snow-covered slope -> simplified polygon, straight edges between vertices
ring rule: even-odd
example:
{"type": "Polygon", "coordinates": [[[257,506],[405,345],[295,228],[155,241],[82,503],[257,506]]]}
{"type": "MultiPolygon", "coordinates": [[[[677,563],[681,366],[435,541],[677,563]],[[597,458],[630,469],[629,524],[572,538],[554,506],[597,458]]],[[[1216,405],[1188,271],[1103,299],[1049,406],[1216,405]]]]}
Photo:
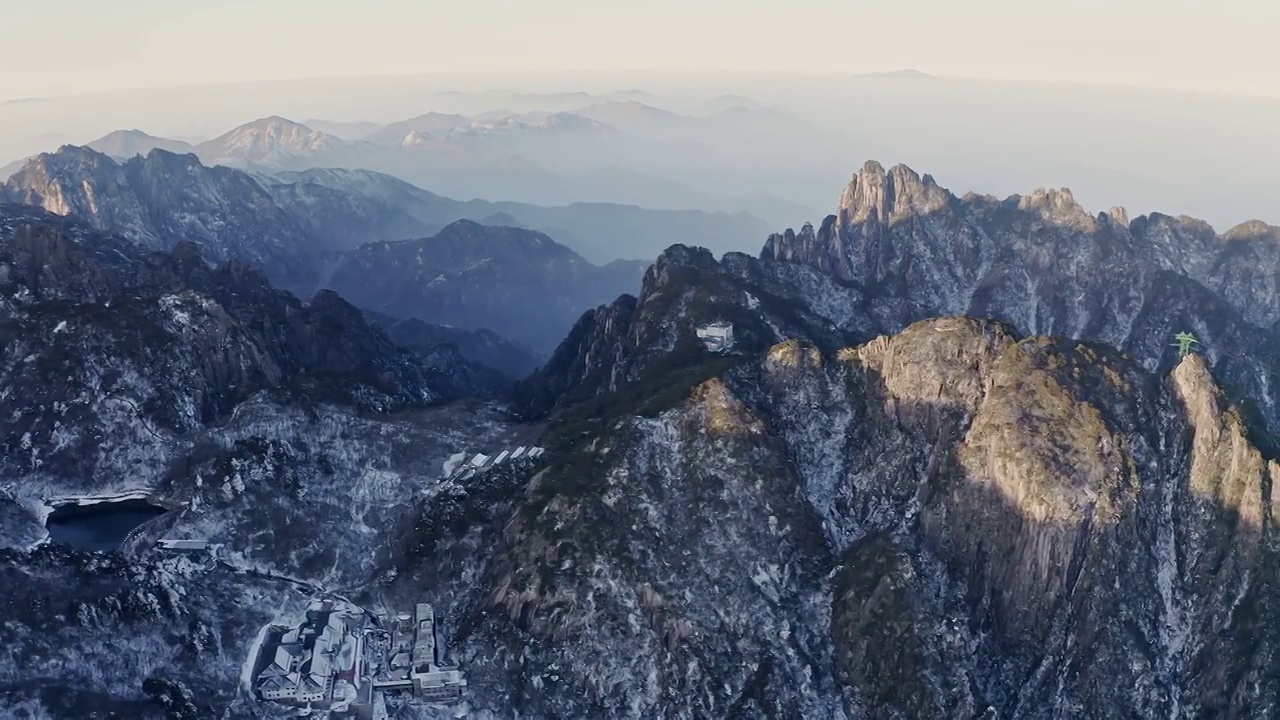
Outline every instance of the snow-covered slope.
{"type": "Polygon", "coordinates": [[[159,255],[88,226],[28,207],[0,205],[0,395],[6,408],[0,426],[0,577],[10,601],[0,637],[0,714],[82,718],[96,712],[136,717],[275,717],[240,684],[261,627],[300,612],[308,596],[325,589],[350,592],[387,572],[387,558],[400,550],[394,527],[412,526],[419,501],[442,492],[441,463],[459,450],[502,448],[518,440],[500,409],[475,399],[443,405],[439,402],[487,392],[493,377],[438,349],[430,362],[393,344],[358,311],[329,293],[306,305],[272,288],[241,262],[210,270],[187,244],[159,255]],[[139,494],[180,509],[134,534],[123,555],[103,556],[49,545],[42,524],[51,504],[59,499],[139,494]],[[212,542],[220,555],[175,556],[153,546],[164,535],[212,542]]]}
{"type": "Polygon", "coordinates": [[[382,413],[502,390],[498,375],[471,365],[446,346],[428,355],[400,348],[352,306],[332,293],[319,293],[308,305],[269,285],[256,271],[238,260],[216,269],[205,264],[192,244],[180,244],[173,252],[153,254],[124,240],[70,222],[0,205],[0,214],[12,219],[0,225],[0,322],[7,342],[0,364],[0,393],[8,410],[0,421],[0,471],[9,482],[24,478],[13,491],[24,497],[59,484],[61,495],[100,494],[106,489],[147,482],[148,469],[164,468],[164,456],[202,430],[233,415],[240,403],[258,392],[275,391],[299,404],[330,402],[382,413]]]}
{"type": "Polygon", "coordinates": [[[302,158],[325,155],[346,146],[346,141],[278,116],[271,116],[246,123],[218,137],[200,144],[194,149],[204,163],[211,165],[228,165],[236,167],[280,167],[296,162],[302,158]]]}

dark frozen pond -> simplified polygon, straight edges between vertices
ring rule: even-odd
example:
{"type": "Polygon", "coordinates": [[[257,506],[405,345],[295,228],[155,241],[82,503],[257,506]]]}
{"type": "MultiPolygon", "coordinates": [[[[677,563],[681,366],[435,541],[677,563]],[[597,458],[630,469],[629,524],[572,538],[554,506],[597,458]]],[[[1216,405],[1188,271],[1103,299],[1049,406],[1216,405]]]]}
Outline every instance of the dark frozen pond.
{"type": "Polygon", "coordinates": [[[132,530],[147,521],[168,512],[166,508],[155,505],[143,500],[123,500],[85,505],[63,505],[55,508],[48,518],[46,526],[53,541],[80,549],[94,551],[114,551],[132,530]]]}

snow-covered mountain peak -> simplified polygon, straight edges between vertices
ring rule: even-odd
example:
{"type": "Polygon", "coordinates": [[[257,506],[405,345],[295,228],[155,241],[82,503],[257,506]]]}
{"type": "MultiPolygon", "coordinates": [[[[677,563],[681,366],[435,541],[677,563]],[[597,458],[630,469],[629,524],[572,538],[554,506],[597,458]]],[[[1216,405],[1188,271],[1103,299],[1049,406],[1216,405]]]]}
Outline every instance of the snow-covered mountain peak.
{"type": "Polygon", "coordinates": [[[406,134],[400,144],[403,147],[412,147],[422,145],[431,142],[433,138],[427,133],[416,130],[412,130],[406,134]]]}
{"type": "Polygon", "coordinates": [[[335,136],[313,130],[306,126],[279,116],[268,116],[240,126],[197,147],[197,151],[207,163],[234,164],[238,162],[255,164],[269,162],[283,157],[312,155],[337,148],[346,143],[335,136]]]}
{"type": "Polygon", "coordinates": [[[530,124],[536,127],[544,129],[557,129],[578,130],[583,129],[598,130],[608,128],[605,124],[576,113],[564,112],[554,112],[545,114],[542,118],[533,120],[530,124]]]}

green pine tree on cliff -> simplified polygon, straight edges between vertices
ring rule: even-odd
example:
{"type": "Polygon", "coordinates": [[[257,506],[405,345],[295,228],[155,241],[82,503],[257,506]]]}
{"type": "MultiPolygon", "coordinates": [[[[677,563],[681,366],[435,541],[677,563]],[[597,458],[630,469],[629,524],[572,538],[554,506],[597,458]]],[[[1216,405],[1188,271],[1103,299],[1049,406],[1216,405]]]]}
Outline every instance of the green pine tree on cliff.
{"type": "Polygon", "coordinates": [[[1198,339],[1190,333],[1184,331],[1176,335],[1174,346],[1179,348],[1180,357],[1185,357],[1194,351],[1194,346],[1199,343],[1198,339]]]}

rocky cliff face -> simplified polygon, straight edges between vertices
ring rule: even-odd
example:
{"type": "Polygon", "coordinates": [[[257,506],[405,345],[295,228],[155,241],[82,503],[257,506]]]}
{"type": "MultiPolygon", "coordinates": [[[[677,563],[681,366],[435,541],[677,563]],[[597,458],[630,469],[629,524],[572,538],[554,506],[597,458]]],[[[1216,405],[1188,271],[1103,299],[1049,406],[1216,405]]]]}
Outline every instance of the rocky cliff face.
{"type": "Polygon", "coordinates": [[[628,295],[584,314],[545,366],[517,388],[517,407],[530,417],[541,417],[558,407],[563,409],[597,395],[616,391],[638,383],[652,390],[682,384],[730,361],[704,352],[695,334],[698,327],[717,321],[733,322],[736,347],[730,358],[757,353],[789,337],[803,337],[831,351],[873,334],[873,324],[863,309],[864,297],[858,289],[804,265],[762,261],[740,253],[727,253],[719,262],[705,249],[673,245],[646,272],[639,297],[628,295]]]}
{"type": "Polygon", "coordinates": [[[1065,190],[1006,200],[954,196],[904,167],[886,172],[872,163],[846,189],[838,216],[770,239],[760,259],[673,247],[649,270],[642,293],[586,314],[546,367],[517,390],[525,412],[552,417],[547,437],[560,454],[531,486],[488,570],[490,601],[464,645],[476,665],[502,667],[494,682],[519,688],[495,703],[537,716],[698,717],[1263,717],[1273,712],[1280,694],[1274,593],[1280,577],[1272,485],[1276,476],[1274,381],[1280,358],[1270,334],[1273,230],[1253,222],[1219,237],[1195,220],[1085,214],[1065,190]],[[743,340],[739,355],[713,356],[692,343],[693,328],[715,319],[732,319],[743,340]],[[1205,353],[1179,359],[1168,345],[1182,328],[1205,339],[1205,353]],[[1005,319],[921,318],[957,312],[1005,319]],[[623,655],[604,649],[620,644],[645,650],[623,655]]]}
{"type": "Polygon", "coordinates": [[[1280,316],[1280,292],[1276,292],[1280,251],[1276,229],[1252,220],[1219,236],[1206,224],[1192,218],[1154,214],[1130,219],[1122,208],[1091,216],[1065,188],[1000,199],[972,194],[959,198],[904,165],[888,169],[869,161],[844,190],[838,209],[816,232],[811,226],[769,237],[761,258],[804,263],[859,286],[869,297],[868,311],[883,330],[893,332],[916,320],[948,313],[1000,319],[1027,334],[1051,334],[1099,341],[1131,353],[1152,370],[1170,368],[1177,358],[1168,338],[1185,329],[1201,338],[1206,356],[1237,398],[1251,398],[1273,431],[1280,428],[1277,401],[1276,348],[1273,331],[1280,316]]]}
{"type": "Polygon", "coordinates": [[[356,309],[331,292],[321,292],[308,305],[270,286],[257,272],[237,261],[211,269],[191,244],[180,245],[171,253],[152,253],[112,236],[32,211],[0,206],[0,311],[5,350],[0,361],[0,394],[10,411],[0,423],[5,472],[15,478],[32,471],[82,479],[87,486],[114,471],[115,454],[153,445],[156,438],[185,436],[225,419],[240,402],[261,391],[281,392],[301,403],[333,402],[381,414],[500,389],[500,380],[442,349],[430,362],[397,346],[356,309]]]}
{"type": "Polygon", "coordinates": [[[417,240],[365,245],[347,256],[332,275],[329,286],[362,307],[399,317],[414,317],[430,323],[488,329],[541,352],[551,349],[562,339],[565,331],[583,311],[629,290],[644,271],[642,263],[621,263],[598,267],[541,233],[520,228],[485,226],[469,221],[456,221],[432,237],[417,240]]]}
{"type": "Polygon", "coordinates": [[[5,184],[4,192],[11,201],[38,206],[56,214],[81,218],[100,230],[122,235],[153,249],[167,250],[184,241],[195,243],[209,260],[218,264],[235,258],[261,267],[273,279],[304,295],[312,292],[338,253],[368,242],[418,236],[435,226],[417,217],[414,204],[401,197],[374,192],[350,179],[346,183],[322,182],[304,173],[294,177],[252,175],[225,167],[206,167],[193,155],[156,150],[121,161],[87,148],[68,146],[32,159],[5,184]]]}
{"type": "Polygon", "coordinates": [[[488,566],[479,607],[452,609],[471,618],[458,651],[495,694],[474,699],[496,715],[647,717],[1263,717],[1279,697],[1275,593],[1280,576],[1272,486],[1280,466],[1250,442],[1245,421],[1226,401],[1202,356],[1184,358],[1170,373],[1158,374],[1103,346],[1045,337],[1021,339],[1007,325],[944,317],[833,354],[792,340],[699,383],[682,402],[640,417],[617,405],[601,405],[601,429],[572,443],[530,485],[488,566]]]}

